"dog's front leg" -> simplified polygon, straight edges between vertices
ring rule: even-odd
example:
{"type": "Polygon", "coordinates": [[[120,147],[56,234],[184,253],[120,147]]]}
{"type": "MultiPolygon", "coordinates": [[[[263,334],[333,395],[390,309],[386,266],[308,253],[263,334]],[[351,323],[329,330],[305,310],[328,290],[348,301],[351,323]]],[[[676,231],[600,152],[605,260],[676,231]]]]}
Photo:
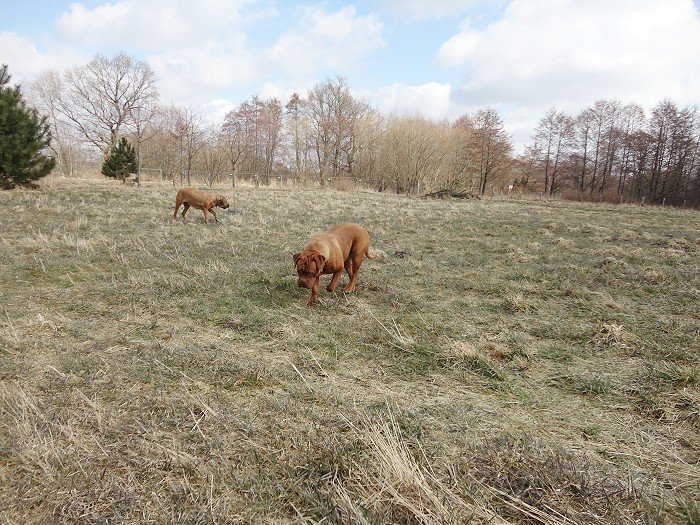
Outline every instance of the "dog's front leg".
{"type": "Polygon", "coordinates": [[[316,304],[318,295],[318,289],[319,277],[317,276],[312,287],[312,290],[311,295],[307,303],[307,306],[312,306],[316,304]]]}
{"type": "Polygon", "coordinates": [[[214,217],[215,218],[215,222],[218,222],[218,219],[214,210],[214,207],[211,207],[209,210],[214,217]]]}
{"type": "Polygon", "coordinates": [[[334,273],[333,276],[326,289],[329,292],[334,292],[336,288],[338,282],[341,277],[342,273],[342,269],[339,271],[334,273]]]}

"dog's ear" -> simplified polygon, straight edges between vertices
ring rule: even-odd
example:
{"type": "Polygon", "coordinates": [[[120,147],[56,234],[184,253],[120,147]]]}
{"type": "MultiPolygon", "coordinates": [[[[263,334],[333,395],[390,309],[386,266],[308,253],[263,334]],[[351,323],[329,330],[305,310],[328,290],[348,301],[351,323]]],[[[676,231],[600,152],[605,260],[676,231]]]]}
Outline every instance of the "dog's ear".
{"type": "Polygon", "coordinates": [[[299,252],[294,254],[293,255],[294,265],[296,268],[296,266],[301,255],[301,252],[299,252]]]}
{"type": "Polygon", "coordinates": [[[326,261],[326,257],[324,255],[320,254],[316,254],[315,253],[314,258],[317,262],[318,270],[319,274],[322,271],[326,261]]]}

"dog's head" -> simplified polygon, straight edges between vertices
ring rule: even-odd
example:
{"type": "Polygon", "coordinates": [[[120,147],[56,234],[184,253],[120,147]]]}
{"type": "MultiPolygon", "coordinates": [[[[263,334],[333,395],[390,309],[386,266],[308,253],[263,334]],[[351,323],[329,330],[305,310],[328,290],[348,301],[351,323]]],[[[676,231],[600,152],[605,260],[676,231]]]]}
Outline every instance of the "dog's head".
{"type": "Polygon", "coordinates": [[[293,257],[298,276],[298,287],[311,289],[317,277],[322,273],[326,259],[322,254],[314,251],[295,253],[293,257]]]}
{"type": "Polygon", "coordinates": [[[229,204],[227,200],[223,195],[217,194],[214,202],[215,206],[225,209],[229,208],[229,204]]]}

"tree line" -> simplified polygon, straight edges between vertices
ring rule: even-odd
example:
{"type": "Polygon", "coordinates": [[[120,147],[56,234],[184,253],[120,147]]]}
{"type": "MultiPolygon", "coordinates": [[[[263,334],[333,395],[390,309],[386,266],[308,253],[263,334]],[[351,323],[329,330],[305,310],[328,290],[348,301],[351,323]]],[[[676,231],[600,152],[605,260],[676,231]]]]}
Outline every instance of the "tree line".
{"type": "Polygon", "coordinates": [[[638,104],[624,105],[617,101],[600,100],[573,117],[553,108],[541,119],[533,135],[533,140],[524,156],[525,170],[519,182],[528,187],[533,177],[536,188],[549,195],[561,192],[580,199],[619,201],[623,199],[649,203],[699,206],[700,202],[700,121],[697,107],[680,108],[668,99],[658,103],[648,116],[638,104]]]}
{"type": "Polygon", "coordinates": [[[93,151],[106,156],[121,137],[127,137],[134,146],[139,167],[157,168],[162,175],[184,185],[192,182],[193,173],[203,174],[207,184],[248,179],[265,184],[280,176],[324,185],[335,178],[350,177],[379,190],[413,194],[428,189],[450,188],[479,194],[521,192],[560,195],[576,199],[700,206],[700,117],[696,107],[680,107],[668,100],[661,101],[647,114],[640,105],[601,99],[574,116],[552,107],[540,120],[524,153],[515,156],[512,140],[498,112],[491,106],[463,115],[453,121],[383,114],[353,94],[344,77],[324,80],[303,94],[294,93],[287,102],[253,96],[229,112],[221,125],[208,123],[199,107],[160,104],[155,73],[147,63],[120,53],[110,58],[98,55],[89,62],[60,73],[52,70],[41,75],[29,90],[31,103],[46,117],[53,137],[51,152],[62,174],[78,172],[93,151]]]}

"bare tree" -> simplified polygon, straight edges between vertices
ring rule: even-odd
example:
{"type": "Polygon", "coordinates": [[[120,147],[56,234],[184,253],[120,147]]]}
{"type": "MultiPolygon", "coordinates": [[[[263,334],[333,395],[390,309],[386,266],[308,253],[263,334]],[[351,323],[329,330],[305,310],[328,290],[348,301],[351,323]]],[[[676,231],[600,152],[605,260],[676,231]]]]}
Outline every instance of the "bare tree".
{"type": "Polygon", "coordinates": [[[266,100],[261,100],[256,97],[254,99],[257,108],[256,115],[256,127],[258,135],[258,145],[259,149],[257,155],[261,162],[263,169],[265,183],[268,184],[273,171],[280,143],[281,130],[282,124],[282,110],[281,105],[278,99],[274,98],[266,100]]]}
{"type": "Polygon", "coordinates": [[[170,128],[168,132],[177,145],[179,161],[180,182],[181,186],[185,181],[189,186],[191,183],[191,174],[195,158],[201,149],[205,144],[205,134],[203,118],[200,112],[190,107],[181,107],[173,106],[169,108],[170,115],[168,119],[170,128]]]}
{"type": "Polygon", "coordinates": [[[493,182],[501,176],[505,174],[512,162],[510,154],[512,150],[512,145],[510,137],[504,128],[503,122],[495,109],[488,107],[478,111],[472,115],[466,114],[459,118],[454,125],[468,132],[465,136],[467,141],[463,146],[466,152],[464,158],[466,170],[476,174],[478,178],[478,189],[480,196],[485,193],[487,185],[493,182]]]}
{"type": "Polygon", "coordinates": [[[620,131],[619,126],[622,113],[622,105],[617,101],[604,101],[603,106],[605,127],[603,164],[600,182],[599,192],[601,196],[605,193],[605,190],[612,176],[613,166],[618,159],[618,150],[620,142],[620,131]]]}
{"type": "Polygon", "coordinates": [[[294,172],[297,180],[305,169],[305,142],[306,144],[305,128],[303,116],[303,109],[304,102],[297,93],[293,93],[286,105],[287,124],[289,139],[293,153],[294,161],[294,172]]]}
{"type": "Polygon", "coordinates": [[[383,171],[380,161],[383,147],[386,141],[387,124],[390,120],[377,111],[371,109],[358,120],[355,130],[355,140],[356,150],[354,166],[354,170],[360,179],[374,183],[380,191],[384,191],[386,175],[383,171]]]}
{"type": "Polygon", "coordinates": [[[264,100],[255,96],[227,114],[222,129],[226,137],[229,161],[234,172],[240,164],[246,172],[258,182],[260,174],[265,184],[269,183],[277,158],[281,139],[282,117],[282,110],[280,102],[275,98],[264,100]]]}
{"type": "Polygon", "coordinates": [[[246,155],[250,149],[247,141],[248,137],[246,131],[245,123],[236,111],[232,111],[227,114],[221,130],[221,139],[231,170],[231,179],[232,187],[235,187],[235,181],[238,167],[246,161],[246,155]]]}
{"type": "Polygon", "coordinates": [[[576,163],[576,180],[581,194],[587,189],[591,196],[597,191],[602,197],[612,175],[613,167],[618,160],[618,148],[620,144],[619,122],[622,115],[622,105],[616,101],[598,100],[590,107],[582,111],[575,119],[575,130],[576,142],[574,155],[576,163]]]}
{"type": "MultiPolygon", "coordinates": [[[[403,118],[395,117],[388,120],[379,141],[378,170],[397,193],[414,193],[420,191],[420,186],[436,182],[444,173],[447,168],[447,161],[449,149],[449,125],[437,123],[421,117],[403,118]]],[[[383,183],[378,189],[385,189],[383,183]]]]}
{"type": "Polygon", "coordinates": [[[629,104],[623,108],[623,113],[620,130],[621,150],[617,176],[618,180],[617,185],[617,197],[619,202],[625,192],[627,179],[634,172],[633,141],[632,139],[638,132],[642,128],[645,118],[643,109],[638,104],[629,104]]]}
{"type": "Polygon", "coordinates": [[[551,108],[539,123],[534,135],[534,141],[541,148],[542,156],[540,163],[544,178],[543,189],[545,194],[552,195],[556,190],[563,171],[564,162],[569,149],[573,143],[574,133],[574,123],[572,118],[554,108],[551,108]]]}
{"type": "Polygon", "coordinates": [[[542,146],[535,140],[531,144],[526,147],[525,151],[517,160],[516,167],[513,174],[515,176],[514,185],[525,190],[534,191],[535,184],[532,180],[535,176],[539,168],[540,161],[543,156],[542,146]]]}
{"type": "Polygon", "coordinates": [[[137,184],[140,185],[141,181],[141,152],[142,144],[154,137],[158,131],[159,126],[156,118],[158,114],[155,99],[146,104],[137,107],[132,110],[132,115],[133,124],[132,128],[133,142],[136,146],[137,166],[137,184]]]}
{"type": "Polygon", "coordinates": [[[78,172],[79,168],[91,164],[95,159],[93,153],[81,147],[81,139],[77,132],[69,123],[60,111],[61,100],[64,95],[64,84],[60,74],[53,70],[46,70],[30,86],[28,93],[28,98],[33,106],[37,108],[41,114],[47,115],[47,122],[50,126],[52,135],[52,141],[49,149],[56,160],[56,168],[55,172],[63,175],[72,176],[78,172]]]}
{"type": "Polygon", "coordinates": [[[355,141],[357,128],[361,118],[366,114],[369,108],[365,102],[355,99],[352,95],[345,79],[340,76],[333,80],[329,80],[312,88],[308,95],[304,109],[310,124],[310,146],[315,154],[319,178],[322,185],[327,176],[337,176],[343,173],[352,173],[354,165],[357,145],[355,141]]]}
{"type": "Polygon", "coordinates": [[[52,140],[49,145],[49,149],[56,160],[56,168],[59,173],[65,173],[70,171],[68,166],[65,161],[64,154],[65,149],[63,132],[64,130],[58,111],[58,106],[61,93],[61,82],[60,75],[52,69],[41,74],[31,86],[28,93],[28,97],[32,103],[42,114],[47,115],[47,121],[51,130],[52,140]]]}
{"type": "Polygon", "coordinates": [[[226,169],[227,159],[225,144],[225,135],[211,126],[206,132],[206,139],[201,150],[202,164],[205,170],[207,182],[210,187],[216,182],[222,178],[226,169]]]}
{"type": "Polygon", "coordinates": [[[163,177],[174,182],[175,176],[181,169],[181,139],[177,130],[178,113],[173,106],[157,106],[154,115],[150,120],[147,127],[149,132],[140,145],[140,161],[142,165],[151,169],[159,169],[163,177]]]}
{"type": "Polygon", "coordinates": [[[698,112],[696,108],[678,108],[672,101],[664,100],[653,109],[648,126],[648,132],[653,138],[653,153],[648,177],[647,194],[651,202],[662,204],[668,202],[681,203],[688,195],[694,201],[692,178],[697,174],[699,133],[698,112]]]}
{"type": "Polygon", "coordinates": [[[60,111],[80,133],[88,143],[92,144],[105,154],[116,144],[117,140],[134,122],[135,116],[153,106],[158,98],[155,75],[150,65],[145,62],[136,60],[122,52],[111,58],[98,54],[85,65],[75,67],[65,73],[65,90],[60,98],[58,107],[60,111]]]}

